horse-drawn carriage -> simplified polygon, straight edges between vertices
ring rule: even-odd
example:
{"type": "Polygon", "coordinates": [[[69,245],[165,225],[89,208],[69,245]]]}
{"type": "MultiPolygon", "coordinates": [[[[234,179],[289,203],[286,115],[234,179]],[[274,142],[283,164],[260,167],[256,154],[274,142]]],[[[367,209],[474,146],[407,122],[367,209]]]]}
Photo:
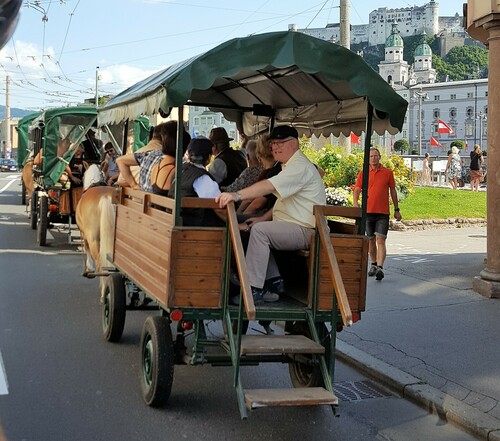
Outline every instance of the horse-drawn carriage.
{"type": "MultiPolygon", "coordinates": [[[[160,313],[146,318],[141,339],[141,385],[144,399],[148,405],[156,406],[167,402],[171,391],[175,364],[194,364],[231,365],[241,417],[246,418],[247,410],[267,406],[330,405],[335,409],[338,403],[333,389],[336,331],[358,320],[365,308],[367,269],[367,241],[364,235],[364,212],[357,208],[314,206],[316,227],[310,250],[283,253],[280,265],[288,293],[274,304],[255,305],[251,292],[234,203],[226,207],[227,221],[226,227],[188,227],[182,225],[181,208],[218,208],[213,200],[180,197],[182,149],[177,148],[175,199],[124,188],[117,197],[111,266],[101,269],[104,280],[102,318],[105,339],[118,342],[122,334],[127,310],[135,308],[131,298],[139,292],[152,301],[160,313]],[[293,388],[244,390],[240,367],[268,362],[288,363],[293,388]],[[284,322],[283,331],[274,335],[245,335],[248,322],[256,320],[284,322]],[[230,267],[240,276],[239,307],[228,304],[231,293],[230,267]],[[205,323],[212,320],[221,323],[225,331],[221,337],[208,336],[205,323]],[[193,332],[188,349],[186,332],[193,332]]],[[[199,56],[170,67],[131,87],[114,98],[99,110],[99,124],[115,123],[160,110],[168,114],[175,106],[182,121],[184,106],[205,106],[236,123],[239,130],[251,137],[267,131],[275,124],[291,124],[304,136],[335,135],[366,132],[365,152],[369,149],[371,131],[396,133],[403,123],[407,103],[358,56],[345,48],[294,32],[279,32],[231,40],[199,56]]],[[[366,190],[368,172],[364,184],[366,190]]]]}
{"type": "Polygon", "coordinates": [[[24,179],[33,181],[34,189],[30,196],[31,228],[37,230],[37,242],[42,246],[46,244],[47,228],[54,223],[68,223],[68,230],[71,235],[71,225],[75,210],[82,193],[82,182],[86,167],[92,164],[100,164],[103,158],[103,141],[109,140],[115,147],[117,152],[127,149],[134,150],[146,144],[149,137],[149,121],[146,117],[131,121],[131,124],[107,125],[100,127],[102,140],[96,137],[97,112],[95,106],[79,106],[51,109],[34,116],[22,126],[23,133],[28,124],[27,136],[29,144],[25,157],[31,157],[31,168],[22,174],[24,179]]]}
{"type": "MultiPolygon", "coordinates": [[[[23,170],[24,166],[33,158],[30,155],[28,135],[29,126],[30,126],[33,120],[39,116],[41,112],[34,112],[20,119],[16,128],[18,135],[17,161],[19,170],[23,170]]],[[[23,178],[22,183],[21,204],[26,206],[27,199],[27,189],[23,178]]],[[[29,175],[31,179],[31,163],[29,166],[29,175]]],[[[31,196],[32,188],[30,185],[29,189],[29,193],[31,196]]]]}
{"type": "Polygon", "coordinates": [[[29,146],[33,160],[32,171],[32,177],[35,187],[32,193],[30,202],[31,212],[30,216],[32,229],[37,229],[37,241],[41,247],[46,245],[47,229],[51,223],[68,223],[71,228],[71,219],[81,191],[78,187],[83,177],[83,160],[87,163],[100,163],[102,154],[101,149],[91,129],[96,126],[97,114],[96,108],[92,106],[81,106],[51,109],[43,112],[31,122],[28,132],[29,146]],[[73,183],[66,173],[69,166],[78,167],[80,172],[73,183]],[[79,158],[74,158],[77,151],[82,153],[79,158]]]}

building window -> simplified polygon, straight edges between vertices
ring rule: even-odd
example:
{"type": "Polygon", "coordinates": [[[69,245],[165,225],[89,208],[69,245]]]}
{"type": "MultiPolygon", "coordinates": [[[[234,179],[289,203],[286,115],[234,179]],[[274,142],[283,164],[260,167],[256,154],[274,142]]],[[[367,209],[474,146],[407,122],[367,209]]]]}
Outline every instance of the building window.
{"type": "Polygon", "coordinates": [[[472,97],[473,99],[473,93],[472,92],[468,92],[467,94],[467,98],[471,99],[472,97]]]}
{"type": "Polygon", "coordinates": [[[199,109],[199,107],[198,106],[194,106],[194,111],[198,111],[199,109]]]}
{"type": "Polygon", "coordinates": [[[485,91],[485,97],[488,97],[488,91],[485,91]]]}
{"type": "Polygon", "coordinates": [[[440,96],[439,95],[435,95],[434,98],[435,101],[439,101],[440,100],[440,96]]]}
{"type": "Polygon", "coordinates": [[[194,125],[196,126],[200,124],[200,120],[199,117],[195,117],[194,120],[194,125]]]}
{"type": "Polygon", "coordinates": [[[435,109],[433,113],[434,117],[435,118],[439,118],[440,114],[440,113],[439,109],[435,109]]]}
{"type": "Polygon", "coordinates": [[[207,116],[207,123],[208,125],[212,125],[213,123],[213,117],[209,116],[208,118],[207,116]]]}
{"type": "Polygon", "coordinates": [[[433,133],[436,134],[438,133],[438,124],[433,124],[433,133]]]}
{"type": "Polygon", "coordinates": [[[451,100],[456,100],[456,94],[451,94],[450,97],[451,100]]]}
{"type": "Polygon", "coordinates": [[[457,113],[456,108],[451,108],[449,114],[452,119],[456,118],[457,113]]]}
{"type": "Polygon", "coordinates": [[[206,125],[206,117],[201,117],[201,123],[202,125],[206,125]]]}
{"type": "Polygon", "coordinates": [[[474,126],[471,122],[466,122],[465,127],[465,137],[471,137],[473,136],[473,132],[474,126]]]}
{"type": "Polygon", "coordinates": [[[473,109],[472,107],[468,107],[466,110],[466,114],[467,118],[472,118],[473,116],[473,109]]]}

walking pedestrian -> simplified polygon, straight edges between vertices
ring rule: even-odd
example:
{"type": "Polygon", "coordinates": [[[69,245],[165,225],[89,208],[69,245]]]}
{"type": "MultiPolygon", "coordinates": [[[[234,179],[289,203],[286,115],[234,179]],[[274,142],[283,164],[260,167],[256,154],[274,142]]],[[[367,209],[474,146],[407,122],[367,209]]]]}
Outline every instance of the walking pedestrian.
{"type": "MultiPolygon", "coordinates": [[[[369,239],[369,253],[371,261],[371,265],[368,275],[371,277],[375,276],[378,281],[384,278],[383,266],[386,258],[386,242],[389,226],[389,219],[390,215],[389,204],[389,193],[392,200],[394,208],[394,216],[396,220],[400,221],[402,217],[399,208],[393,172],[380,163],[381,156],[379,150],[371,147],[370,152],[368,187],[366,227],[366,234],[369,239]]],[[[359,207],[358,202],[362,189],[362,183],[363,175],[362,171],[358,174],[353,195],[353,203],[354,207],[359,207]]]]}

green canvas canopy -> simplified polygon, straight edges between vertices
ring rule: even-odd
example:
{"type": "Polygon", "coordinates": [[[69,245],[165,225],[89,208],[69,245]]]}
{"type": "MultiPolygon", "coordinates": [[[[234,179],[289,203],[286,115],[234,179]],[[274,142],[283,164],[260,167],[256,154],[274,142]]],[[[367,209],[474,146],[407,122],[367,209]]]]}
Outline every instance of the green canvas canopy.
{"type": "Polygon", "coordinates": [[[58,181],[66,166],[71,160],[76,150],[78,144],[85,139],[85,135],[89,128],[96,124],[97,112],[95,106],[78,106],[74,107],[65,107],[46,110],[33,120],[29,130],[30,136],[35,141],[36,135],[31,135],[41,129],[41,144],[38,149],[43,148],[42,170],[44,185],[49,186],[54,184],[58,181]],[[58,152],[59,141],[70,134],[71,148],[63,152],[58,152]],[[71,131],[68,133],[62,133],[62,126],[71,131]]]}
{"type": "Polygon", "coordinates": [[[99,109],[99,125],[135,119],[140,115],[150,115],[162,109],[167,114],[171,108],[187,104],[204,106],[223,113],[225,118],[236,123],[239,130],[250,136],[268,129],[270,124],[292,124],[302,135],[349,135],[351,131],[359,135],[366,127],[368,100],[373,107],[372,129],[381,135],[386,131],[392,134],[397,133],[402,127],[408,103],[385,81],[357,55],[346,48],[297,32],[275,32],[230,40],[202,54],[167,68],[132,86],[115,97],[99,109]]]}
{"type": "Polygon", "coordinates": [[[17,157],[17,161],[19,169],[22,169],[29,155],[28,129],[31,124],[33,120],[39,116],[41,112],[35,112],[25,116],[21,119],[19,121],[16,128],[18,135],[17,157]]]}

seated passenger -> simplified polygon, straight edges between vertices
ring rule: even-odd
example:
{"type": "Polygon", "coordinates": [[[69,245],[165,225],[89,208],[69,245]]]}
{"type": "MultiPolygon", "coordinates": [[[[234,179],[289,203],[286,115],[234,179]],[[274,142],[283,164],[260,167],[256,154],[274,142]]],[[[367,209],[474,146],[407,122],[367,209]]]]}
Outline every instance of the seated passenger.
{"type": "Polygon", "coordinates": [[[209,168],[211,174],[220,186],[227,186],[233,183],[235,179],[239,176],[248,165],[244,153],[234,150],[230,147],[229,142],[234,138],[229,138],[226,131],[223,127],[212,128],[209,137],[214,146],[212,152],[215,157],[209,168]]]}
{"type": "MultiPolygon", "coordinates": [[[[290,126],[280,126],[274,128],[270,134],[271,146],[275,159],[285,165],[282,172],[271,178],[262,180],[236,193],[222,193],[215,199],[221,209],[230,202],[251,199],[271,193],[276,194],[278,198],[272,211],[272,217],[266,222],[252,224],[246,256],[248,275],[254,300],[272,302],[279,300],[279,294],[274,291],[274,281],[279,281],[281,277],[279,270],[270,249],[285,250],[294,250],[309,249],[311,237],[314,233],[315,223],[313,205],[326,205],[326,197],[323,182],[316,168],[300,150],[297,130],[290,126]]],[[[239,296],[232,301],[238,304],[239,296]]]]}
{"type": "MultiPolygon", "coordinates": [[[[176,152],[176,132],[165,131],[160,134],[162,145],[163,159],[152,167],[151,179],[153,193],[168,196],[175,170],[176,152]]],[[[185,154],[188,145],[191,139],[190,135],[184,130],[183,133],[183,138],[182,153],[185,154]]]]}
{"type": "Polygon", "coordinates": [[[102,165],[102,172],[104,173],[106,182],[109,185],[113,185],[119,177],[120,172],[118,166],[116,162],[118,156],[112,143],[108,141],[104,147],[106,156],[104,161],[102,165]]]}
{"type": "Polygon", "coordinates": [[[117,159],[117,163],[121,174],[125,180],[127,185],[118,184],[124,186],[129,186],[134,189],[139,189],[148,192],[153,192],[151,177],[152,171],[154,166],[162,161],[163,157],[162,146],[162,140],[168,136],[176,138],[177,128],[177,121],[169,121],[156,126],[153,133],[153,140],[149,143],[154,143],[156,149],[152,150],[127,154],[122,156],[117,159]],[[139,176],[139,182],[137,182],[132,173],[131,167],[140,165],[139,176]]]}
{"type": "MultiPolygon", "coordinates": [[[[182,178],[181,197],[214,198],[220,194],[219,186],[206,168],[210,160],[213,144],[208,138],[202,137],[196,137],[191,140],[187,148],[186,157],[187,161],[182,165],[182,178]]],[[[183,208],[181,214],[184,226],[216,226],[224,224],[220,217],[214,213],[214,210],[206,209],[191,209],[183,208]]],[[[168,195],[173,198],[175,194],[175,181],[173,181],[168,195]]]]}
{"type": "Polygon", "coordinates": [[[243,170],[243,171],[235,181],[231,184],[227,186],[221,186],[221,190],[224,191],[231,192],[238,191],[255,183],[258,179],[263,170],[263,167],[258,160],[256,151],[257,143],[256,141],[250,140],[246,145],[246,153],[248,161],[249,166],[243,170]]]}

